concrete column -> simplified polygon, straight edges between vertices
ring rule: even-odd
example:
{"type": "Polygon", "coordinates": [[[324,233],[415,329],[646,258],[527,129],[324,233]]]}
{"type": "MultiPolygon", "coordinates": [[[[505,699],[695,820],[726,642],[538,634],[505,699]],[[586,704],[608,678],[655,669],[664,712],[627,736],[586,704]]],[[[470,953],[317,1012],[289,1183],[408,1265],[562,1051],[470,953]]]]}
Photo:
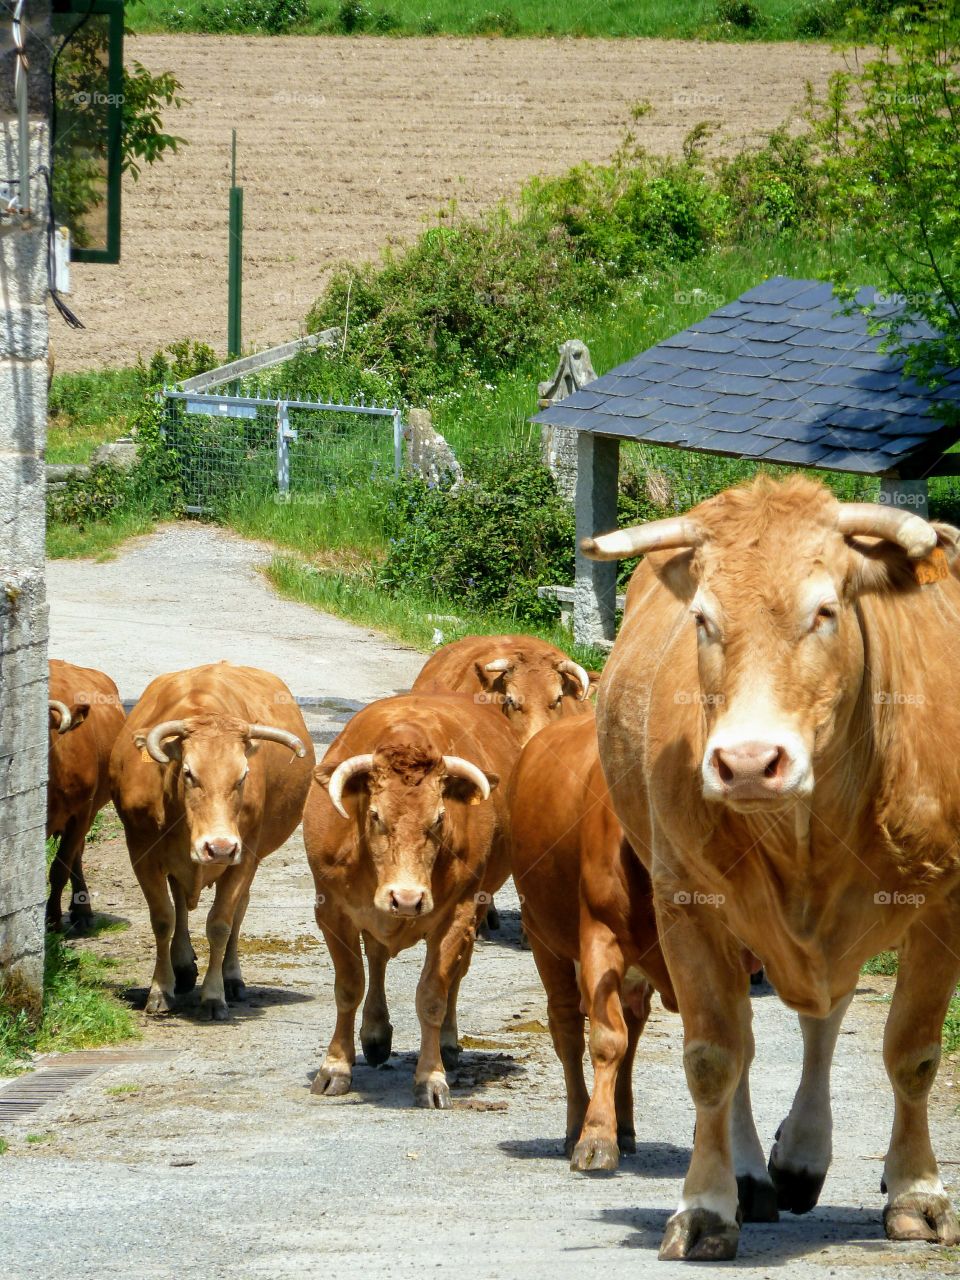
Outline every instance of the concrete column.
{"type": "Polygon", "coordinates": [[[928,481],[924,479],[904,479],[886,476],[881,478],[881,483],[878,501],[883,504],[906,510],[927,520],[929,511],[928,500],[928,481]]]}
{"type": "MultiPolygon", "coordinates": [[[[47,262],[45,189],[39,176],[31,180],[30,205],[37,212],[31,221],[0,218],[0,986],[5,1004],[37,1015],[41,1006],[44,944],[46,785],[48,740],[47,685],[47,610],[44,581],[45,543],[44,457],[47,404],[47,262]]],[[[17,121],[0,117],[0,174],[18,173],[17,121]]],[[[47,125],[35,119],[31,124],[30,172],[47,162],[47,125]]]]}
{"type": "Polygon", "coordinates": [[[617,439],[580,432],[578,442],[578,460],[575,505],[577,549],[574,607],[574,637],[578,643],[603,645],[612,642],[615,636],[616,584],[616,562],[598,562],[585,558],[579,550],[580,539],[617,528],[617,510],[619,443],[617,439]]]}

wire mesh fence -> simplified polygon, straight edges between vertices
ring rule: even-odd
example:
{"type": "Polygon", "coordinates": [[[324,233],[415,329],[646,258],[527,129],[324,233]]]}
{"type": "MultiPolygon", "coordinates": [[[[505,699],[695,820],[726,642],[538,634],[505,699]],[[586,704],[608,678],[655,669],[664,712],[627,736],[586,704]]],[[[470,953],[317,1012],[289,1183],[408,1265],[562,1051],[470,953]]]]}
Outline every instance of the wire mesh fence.
{"type": "Polygon", "coordinates": [[[179,457],[186,510],[205,513],[237,499],[274,498],[280,502],[301,494],[356,488],[400,472],[403,424],[399,408],[375,405],[349,405],[169,391],[163,392],[165,437],[179,457]]]}

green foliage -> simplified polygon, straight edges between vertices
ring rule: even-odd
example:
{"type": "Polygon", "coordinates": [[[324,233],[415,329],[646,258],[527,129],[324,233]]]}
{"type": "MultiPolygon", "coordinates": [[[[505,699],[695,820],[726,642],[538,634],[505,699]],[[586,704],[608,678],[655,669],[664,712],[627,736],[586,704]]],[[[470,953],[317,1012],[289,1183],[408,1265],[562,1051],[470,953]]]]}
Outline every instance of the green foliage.
{"type": "Polygon", "coordinates": [[[153,75],[141,63],[134,61],[132,70],[124,69],[123,78],[122,133],[122,169],[137,180],[141,172],[141,162],[152,166],[168,152],[177,152],[180,146],[186,145],[186,139],[164,132],[162,112],[166,108],[180,109],[183,101],[178,92],[182,86],[173,73],[168,71],[153,75]]]}
{"type": "MultiPolygon", "coordinates": [[[[908,371],[927,381],[941,368],[960,365],[960,81],[955,70],[960,59],[960,11],[932,3],[923,11],[914,7],[896,8],[881,28],[877,56],[868,59],[856,75],[846,71],[833,75],[827,95],[811,103],[811,116],[823,153],[825,174],[837,218],[855,219],[869,254],[885,266],[884,302],[896,304],[892,314],[877,317],[875,305],[865,309],[890,350],[904,354],[908,371]],[[911,327],[919,320],[941,332],[942,337],[911,343],[911,327]]],[[[856,282],[846,278],[846,295],[852,301],[856,282]]]]}
{"type": "Polygon", "coordinates": [[[727,24],[742,31],[748,31],[763,25],[763,14],[755,0],[718,0],[716,14],[718,22],[722,24],[727,24]]]}
{"type": "Polygon", "coordinates": [[[157,349],[146,366],[138,359],[137,368],[142,388],[148,390],[175,384],[217,367],[220,362],[213,349],[205,342],[182,339],[157,349]]]}
{"type": "Polygon", "coordinates": [[[166,5],[157,16],[165,29],[173,31],[220,33],[246,32],[270,34],[282,34],[306,21],[309,12],[306,0],[226,0],[198,0],[192,5],[166,5]]]}
{"type": "Polygon", "coordinates": [[[574,530],[571,508],[558,494],[552,476],[531,452],[477,454],[463,460],[468,478],[456,491],[444,486],[430,487],[418,479],[408,479],[399,485],[391,503],[393,529],[388,553],[377,582],[394,594],[409,593],[452,600],[473,611],[495,611],[531,625],[556,621],[556,603],[537,598],[537,587],[567,581],[573,576],[574,530]]]}
{"type": "Polygon", "coordinates": [[[870,975],[895,976],[898,971],[899,958],[895,951],[886,951],[880,953],[862,966],[861,972],[870,975]]]}
{"type": "Polygon", "coordinates": [[[949,1005],[943,1029],[942,1044],[945,1052],[953,1052],[960,1049],[960,991],[954,997],[949,1005]]]}
{"type": "Polygon", "coordinates": [[[107,1044],[138,1037],[132,1014],[107,990],[107,979],[114,962],[68,945],[59,934],[48,934],[46,940],[43,1007],[39,1025],[35,1026],[23,1011],[14,1011],[5,1005],[0,991],[0,1074],[8,1074],[26,1068],[30,1053],[64,1051],[107,1044]]]}
{"type": "Polygon", "coordinates": [[[782,127],[773,132],[761,148],[743,151],[733,158],[719,161],[717,174],[720,189],[727,202],[730,235],[737,241],[749,236],[822,227],[824,178],[814,153],[813,138],[807,134],[792,136],[782,127]]]}

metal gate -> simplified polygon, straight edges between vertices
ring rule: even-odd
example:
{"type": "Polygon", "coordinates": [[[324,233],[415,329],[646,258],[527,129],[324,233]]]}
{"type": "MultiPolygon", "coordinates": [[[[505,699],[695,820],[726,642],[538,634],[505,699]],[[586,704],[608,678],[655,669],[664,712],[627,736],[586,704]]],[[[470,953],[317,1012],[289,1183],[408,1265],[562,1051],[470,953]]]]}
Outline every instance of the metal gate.
{"type": "Polygon", "coordinates": [[[358,487],[390,474],[399,475],[402,462],[402,413],[399,408],[379,405],[331,403],[165,390],[164,433],[180,460],[186,511],[206,513],[233,497],[273,496],[276,501],[292,500],[298,494],[358,487]]]}

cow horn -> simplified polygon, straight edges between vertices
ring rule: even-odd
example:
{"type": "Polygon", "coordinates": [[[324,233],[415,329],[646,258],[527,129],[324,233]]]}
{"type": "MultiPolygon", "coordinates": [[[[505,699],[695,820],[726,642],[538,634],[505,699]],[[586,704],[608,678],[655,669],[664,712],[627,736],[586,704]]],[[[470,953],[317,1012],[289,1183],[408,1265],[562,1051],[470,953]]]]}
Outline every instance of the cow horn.
{"type": "Polygon", "coordinates": [[[473,783],[479,790],[483,800],[488,799],[490,794],[490,784],[484,772],[471,762],[461,757],[455,756],[443,756],[443,762],[448,776],[461,777],[473,783]]]}
{"type": "Polygon", "coordinates": [[[580,547],[584,555],[593,560],[614,560],[633,557],[654,550],[668,550],[700,546],[706,537],[703,529],[693,520],[683,517],[672,517],[614,531],[595,537],[587,537],[581,540],[580,547]]]}
{"type": "Polygon", "coordinates": [[[510,671],[515,664],[510,658],[499,658],[484,665],[484,670],[494,673],[510,671]]]}
{"type": "Polygon", "coordinates": [[[365,754],[351,757],[339,764],[329,779],[328,788],[328,793],[333,806],[342,817],[349,819],[350,815],[343,806],[342,799],[343,790],[348,780],[355,774],[369,772],[373,766],[373,754],[365,754]]]}
{"type": "Polygon", "coordinates": [[[265,741],[273,741],[289,747],[300,759],[307,754],[302,739],[290,732],[277,727],[260,724],[250,724],[248,731],[249,738],[265,741]]]}
{"type": "Polygon", "coordinates": [[[590,679],[585,669],[571,659],[566,659],[557,664],[558,673],[571,675],[579,684],[581,689],[579,700],[583,700],[588,696],[590,687],[590,679]]]}
{"type": "Polygon", "coordinates": [[[144,744],[145,748],[154,761],[162,765],[169,763],[169,758],[163,750],[161,744],[161,740],[166,737],[182,737],[189,731],[185,720],[172,720],[172,721],[162,722],[149,731],[146,736],[144,744]]]}
{"type": "Polygon", "coordinates": [[[935,529],[920,516],[880,504],[868,503],[840,504],[837,521],[838,531],[847,536],[871,536],[895,543],[902,547],[911,559],[921,559],[929,555],[937,545],[938,537],[935,529]]]}
{"type": "Polygon", "coordinates": [[[71,714],[65,703],[55,699],[48,699],[49,709],[57,711],[61,717],[56,731],[60,734],[64,734],[70,729],[72,722],[71,714]]]}

